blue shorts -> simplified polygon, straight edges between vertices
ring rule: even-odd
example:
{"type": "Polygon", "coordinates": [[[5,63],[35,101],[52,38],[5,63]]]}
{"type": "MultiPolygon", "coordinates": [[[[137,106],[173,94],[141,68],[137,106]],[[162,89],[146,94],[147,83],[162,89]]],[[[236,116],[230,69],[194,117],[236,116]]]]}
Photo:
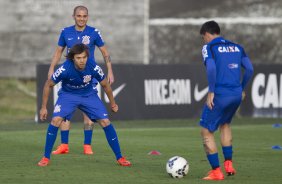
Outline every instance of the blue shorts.
{"type": "Polygon", "coordinates": [[[92,121],[96,122],[97,120],[104,119],[108,119],[108,113],[103,103],[96,93],[86,96],[81,96],[68,93],[64,92],[61,92],[56,103],[54,108],[53,117],[57,117],[58,116],[63,118],[66,120],[70,120],[72,116],[76,109],[77,108],[79,109],[87,115],[92,121]]]}
{"type": "Polygon", "coordinates": [[[211,132],[213,132],[217,130],[219,126],[224,124],[227,123],[231,123],[231,121],[233,117],[241,102],[242,97],[241,95],[235,96],[219,96],[215,95],[214,101],[214,105],[212,110],[209,109],[207,105],[205,105],[203,109],[201,118],[199,123],[202,127],[206,128],[211,132]]]}

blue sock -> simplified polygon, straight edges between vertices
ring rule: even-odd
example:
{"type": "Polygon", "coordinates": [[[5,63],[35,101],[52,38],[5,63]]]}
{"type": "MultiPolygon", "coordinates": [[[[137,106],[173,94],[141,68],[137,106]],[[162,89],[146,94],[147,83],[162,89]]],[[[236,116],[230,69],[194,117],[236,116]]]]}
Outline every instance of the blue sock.
{"type": "Polygon", "coordinates": [[[91,145],[92,136],[93,132],[93,130],[84,130],[84,144],[91,145]]]}
{"type": "Polygon", "coordinates": [[[215,154],[208,154],[207,157],[212,168],[215,169],[219,167],[219,162],[218,153],[213,153],[215,154]]]}
{"type": "Polygon", "coordinates": [[[233,150],[232,149],[232,145],[230,146],[226,146],[224,147],[223,145],[222,149],[224,156],[225,160],[232,160],[232,156],[233,150]]]}
{"type": "Polygon", "coordinates": [[[49,127],[48,127],[46,136],[45,151],[44,156],[49,159],[50,159],[50,155],[54,144],[57,136],[58,128],[59,127],[54,126],[50,124],[49,123],[49,127]]]}
{"type": "Polygon", "coordinates": [[[108,143],[110,146],[115,155],[117,160],[122,157],[122,156],[119,144],[118,138],[115,130],[112,124],[111,124],[108,126],[103,128],[104,131],[107,139],[108,143]]]}
{"type": "Polygon", "coordinates": [[[68,144],[69,140],[69,130],[61,130],[61,143],[64,144],[68,144]]]}

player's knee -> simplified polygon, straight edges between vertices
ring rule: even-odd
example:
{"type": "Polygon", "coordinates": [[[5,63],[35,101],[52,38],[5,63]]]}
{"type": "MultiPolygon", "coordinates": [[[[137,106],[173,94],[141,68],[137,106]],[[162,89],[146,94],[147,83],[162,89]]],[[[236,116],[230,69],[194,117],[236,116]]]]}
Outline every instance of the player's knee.
{"type": "Polygon", "coordinates": [[[99,120],[98,122],[102,127],[106,127],[110,125],[110,120],[108,119],[101,119],[103,120],[99,120]]]}
{"type": "Polygon", "coordinates": [[[61,123],[63,120],[61,117],[56,117],[52,118],[51,124],[54,126],[59,127],[61,123]]]}
{"type": "Polygon", "coordinates": [[[94,124],[92,120],[85,114],[83,114],[84,122],[85,125],[89,125],[90,126],[94,124]]]}
{"type": "Polygon", "coordinates": [[[94,122],[89,119],[84,119],[84,125],[87,126],[93,126],[94,124],[94,122]]]}
{"type": "Polygon", "coordinates": [[[207,154],[211,154],[216,152],[216,148],[215,150],[211,145],[213,144],[211,144],[211,140],[209,138],[205,137],[204,136],[202,142],[203,140],[203,145],[204,149],[207,154]]]}
{"type": "Polygon", "coordinates": [[[229,144],[231,145],[233,140],[232,137],[228,139],[229,144]]]}
{"type": "Polygon", "coordinates": [[[213,135],[210,131],[209,133],[209,130],[203,128],[201,132],[202,140],[205,152],[208,154],[212,154],[217,152],[217,148],[216,148],[214,140],[213,135]]]}
{"type": "Polygon", "coordinates": [[[93,130],[94,126],[94,125],[93,121],[92,124],[84,124],[84,130],[93,130]]]}
{"type": "Polygon", "coordinates": [[[225,123],[221,125],[220,128],[222,130],[229,129],[230,127],[229,123],[225,123]]]}
{"type": "Polygon", "coordinates": [[[60,129],[64,131],[66,130],[70,130],[70,121],[66,120],[67,121],[62,121],[62,123],[60,125],[60,129]]]}

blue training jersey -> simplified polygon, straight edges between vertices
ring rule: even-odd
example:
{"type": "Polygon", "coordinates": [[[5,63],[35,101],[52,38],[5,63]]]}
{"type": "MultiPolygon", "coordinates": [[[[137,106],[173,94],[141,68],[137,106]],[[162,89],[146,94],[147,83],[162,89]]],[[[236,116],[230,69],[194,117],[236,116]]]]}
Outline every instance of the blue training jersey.
{"type": "Polygon", "coordinates": [[[76,69],[73,61],[69,60],[66,60],[54,73],[51,78],[56,84],[61,81],[62,81],[62,87],[61,91],[82,96],[85,96],[93,94],[93,89],[92,80],[96,79],[99,83],[100,82],[105,78],[104,74],[102,70],[97,64],[93,64],[93,63],[92,59],[88,59],[84,70],[81,71],[76,69]]]}
{"type": "Polygon", "coordinates": [[[62,30],[58,41],[58,46],[65,47],[67,47],[67,54],[69,50],[69,49],[76,44],[78,44],[82,43],[88,46],[89,48],[89,57],[94,59],[91,61],[95,62],[94,52],[95,50],[95,46],[100,47],[104,46],[105,43],[104,42],[101,36],[101,34],[99,30],[93,27],[86,25],[85,29],[82,31],[78,31],[76,30],[74,24],[73,26],[67,27],[62,30]]]}
{"type": "Polygon", "coordinates": [[[215,88],[214,93],[221,95],[242,95],[241,74],[241,68],[243,59],[247,57],[247,56],[244,50],[241,46],[230,41],[226,40],[222,37],[217,37],[207,44],[203,46],[202,52],[203,60],[205,65],[208,60],[215,62],[216,68],[216,75],[215,88]]]}

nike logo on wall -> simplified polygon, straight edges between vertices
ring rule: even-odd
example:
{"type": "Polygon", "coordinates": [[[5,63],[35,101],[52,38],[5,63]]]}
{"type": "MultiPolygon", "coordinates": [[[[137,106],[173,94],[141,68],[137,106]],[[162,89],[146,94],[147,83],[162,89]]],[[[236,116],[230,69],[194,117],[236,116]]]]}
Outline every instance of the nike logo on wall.
{"type": "MultiPolygon", "coordinates": [[[[126,85],[126,83],[123,84],[119,86],[119,87],[114,90],[113,91],[113,96],[114,98],[123,90],[126,85]]],[[[106,97],[106,93],[104,97],[106,98],[104,98],[106,103],[109,103],[109,100],[107,96],[106,97]]]]}
{"type": "Polygon", "coordinates": [[[196,84],[194,90],[194,97],[195,101],[201,101],[205,96],[208,92],[208,87],[205,88],[200,91],[199,92],[198,85],[199,84],[196,84]]]}

